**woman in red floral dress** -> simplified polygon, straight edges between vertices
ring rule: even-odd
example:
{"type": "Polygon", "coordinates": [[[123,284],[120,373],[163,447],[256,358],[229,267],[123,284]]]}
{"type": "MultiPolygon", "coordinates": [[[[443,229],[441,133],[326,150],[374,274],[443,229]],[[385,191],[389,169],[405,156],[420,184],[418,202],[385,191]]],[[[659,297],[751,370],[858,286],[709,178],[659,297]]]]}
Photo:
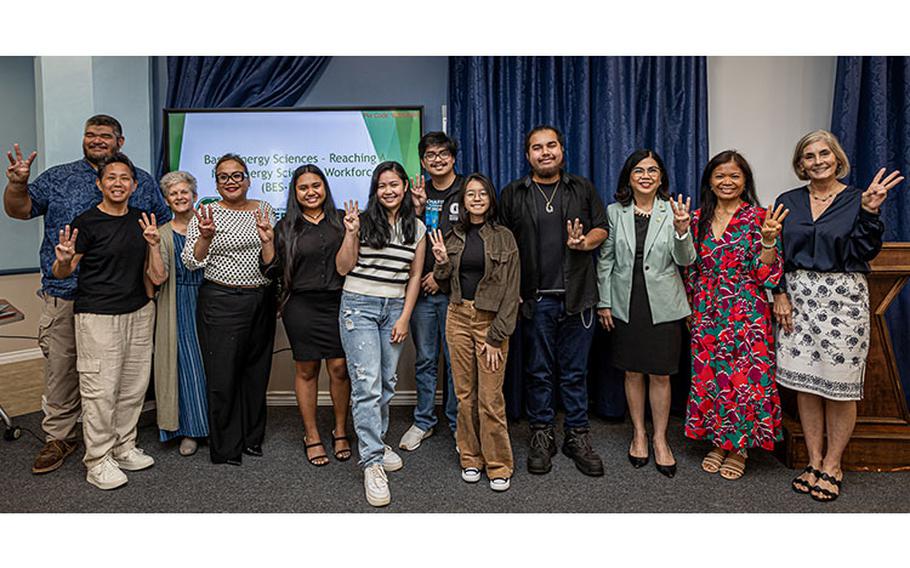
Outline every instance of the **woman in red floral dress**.
{"type": "Polygon", "coordinates": [[[783,271],[779,239],[781,222],[788,212],[782,208],[768,213],[758,206],[752,172],[746,160],[735,151],[725,151],[712,158],[704,170],[701,182],[701,209],[695,212],[693,220],[697,259],[687,270],[685,282],[693,312],[690,321],[692,357],[692,379],[685,428],[687,438],[710,440],[714,447],[702,462],[702,468],[710,473],[719,472],[727,479],[737,479],[744,473],[748,447],[759,447],[770,450],[782,436],[780,400],[775,382],[775,364],[771,312],[767,291],[777,286],[783,271]]]}

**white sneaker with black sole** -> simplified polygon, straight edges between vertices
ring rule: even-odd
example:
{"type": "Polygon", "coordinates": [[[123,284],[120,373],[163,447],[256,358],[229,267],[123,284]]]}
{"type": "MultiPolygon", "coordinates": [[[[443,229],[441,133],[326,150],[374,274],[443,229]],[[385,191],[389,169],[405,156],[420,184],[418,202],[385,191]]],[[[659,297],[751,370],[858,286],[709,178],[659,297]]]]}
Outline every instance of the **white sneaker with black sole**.
{"type": "Polygon", "coordinates": [[[416,424],[412,424],[399,441],[399,448],[409,451],[413,451],[420,447],[422,441],[433,434],[433,429],[432,427],[425,431],[416,426],[416,424]]]}
{"type": "Polygon", "coordinates": [[[403,460],[398,454],[394,452],[390,446],[386,445],[384,447],[383,464],[382,462],[383,467],[386,472],[393,472],[399,470],[403,467],[403,460]]]}
{"type": "Polygon", "coordinates": [[[382,464],[376,463],[365,468],[364,473],[364,481],[365,495],[369,504],[375,507],[387,506],[390,502],[390,493],[388,485],[388,480],[382,464]]]}

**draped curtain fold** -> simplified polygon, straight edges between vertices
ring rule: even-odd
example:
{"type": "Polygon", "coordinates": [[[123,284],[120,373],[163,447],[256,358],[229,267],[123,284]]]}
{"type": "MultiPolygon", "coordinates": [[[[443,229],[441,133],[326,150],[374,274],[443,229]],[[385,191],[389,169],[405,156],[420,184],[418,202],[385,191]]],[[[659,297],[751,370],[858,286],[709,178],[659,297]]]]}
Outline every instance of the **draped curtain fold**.
{"type": "MultiPolygon", "coordinates": [[[[832,117],[832,131],[838,138],[851,162],[852,172],[845,182],[865,189],[880,168],[885,167],[890,171],[898,168],[907,178],[910,170],[910,57],[866,57],[838,56],[832,117]]],[[[889,309],[886,315],[905,394],[910,402],[910,350],[901,347],[910,346],[910,286],[905,288],[889,309]]],[[[882,219],[885,225],[884,241],[910,241],[910,182],[906,181],[891,190],[882,208],[882,219]]]]}
{"type": "MultiPolygon", "coordinates": [[[[567,171],[592,179],[605,205],[612,202],[618,175],[626,158],[635,148],[652,147],[663,157],[668,173],[671,192],[692,196],[695,204],[698,200],[698,176],[708,157],[706,57],[451,57],[449,61],[449,132],[459,143],[458,168],[464,172],[480,171],[491,176],[498,189],[529,172],[524,149],[524,135],[537,124],[550,123],[564,131],[567,171]]],[[[598,333],[592,351],[590,380],[594,412],[606,416],[621,416],[625,410],[621,378],[610,367],[607,334],[598,333]]],[[[521,415],[522,397],[520,328],[511,343],[506,383],[507,408],[511,418],[521,415]]]]}
{"type": "MultiPolygon", "coordinates": [[[[316,81],[330,58],[317,56],[301,57],[235,57],[187,56],[189,57],[167,57],[168,84],[166,102],[167,108],[256,108],[293,106],[316,81]]],[[[158,170],[159,176],[164,174],[163,151],[166,141],[162,141],[159,151],[158,170]]]]}

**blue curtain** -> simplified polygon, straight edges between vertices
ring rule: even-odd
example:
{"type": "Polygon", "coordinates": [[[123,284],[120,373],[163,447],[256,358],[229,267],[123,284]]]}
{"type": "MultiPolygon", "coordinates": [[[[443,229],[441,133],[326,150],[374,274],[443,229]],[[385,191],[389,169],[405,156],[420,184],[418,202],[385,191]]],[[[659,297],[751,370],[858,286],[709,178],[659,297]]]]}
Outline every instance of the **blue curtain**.
{"type": "MultiPolygon", "coordinates": [[[[459,142],[458,169],[464,172],[478,171],[489,174],[499,188],[529,172],[524,150],[524,136],[535,124],[552,123],[565,133],[566,170],[592,180],[605,204],[612,203],[618,174],[628,154],[639,147],[651,147],[661,154],[668,170],[671,192],[690,195],[696,203],[699,174],[708,157],[706,57],[451,57],[449,63],[449,133],[459,142]]],[[[599,331],[592,348],[591,369],[592,409],[601,416],[623,416],[625,403],[621,376],[613,371],[609,359],[608,334],[599,331]]],[[[515,418],[522,414],[521,350],[518,329],[511,344],[505,389],[509,416],[515,418]]],[[[686,386],[674,389],[685,397],[689,371],[681,369],[686,386]]]]}
{"type": "MultiPolygon", "coordinates": [[[[907,178],[910,171],[910,57],[838,57],[832,119],[832,130],[841,142],[851,162],[852,171],[846,182],[865,189],[880,168],[899,169],[907,178]]],[[[886,315],[905,394],[910,402],[910,351],[905,347],[910,345],[910,287],[905,287],[886,315]]],[[[882,210],[886,241],[910,242],[910,182],[905,181],[891,190],[882,210]]]]}
{"type": "MultiPolygon", "coordinates": [[[[313,56],[307,57],[167,57],[168,84],[166,106],[170,108],[253,108],[293,106],[316,81],[330,58],[313,56]]],[[[158,171],[159,176],[164,174],[163,153],[163,139],[159,150],[158,171]]]]}

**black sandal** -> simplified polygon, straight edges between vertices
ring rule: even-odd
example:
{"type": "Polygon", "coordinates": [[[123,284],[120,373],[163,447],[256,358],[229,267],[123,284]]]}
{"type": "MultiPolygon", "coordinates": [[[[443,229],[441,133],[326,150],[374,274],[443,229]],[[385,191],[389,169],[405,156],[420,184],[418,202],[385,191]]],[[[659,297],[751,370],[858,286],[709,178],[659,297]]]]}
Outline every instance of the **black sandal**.
{"type": "Polygon", "coordinates": [[[820,476],[821,472],[810,465],[807,465],[799,475],[791,481],[791,489],[795,492],[801,494],[809,494],[813,487],[809,482],[801,478],[802,475],[808,473],[814,476],[818,479],[820,476]]]}
{"type": "Polygon", "coordinates": [[[347,435],[343,436],[336,436],[334,430],[332,431],[333,443],[333,450],[335,458],[339,461],[348,461],[352,456],[352,451],[350,447],[345,449],[337,449],[338,442],[341,440],[346,440],[349,446],[350,446],[350,439],[347,435]]]}
{"type": "Polygon", "coordinates": [[[818,478],[832,484],[838,489],[837,493],[821,487],[817,484],[811,488],[811,492],[810,495],[814,500],[822,502],[830,502],[835,500],[839,496],[842,483],[842,479],[838,480],[829,474],[823,472],[819,472],[818,478]],[[815,492],[825,496],[823,498],[816,495],[815,492]]]}
{"type": "Polygon", "coordinates": [[[307,458],[310,463],[315,466],[319,467],[323,466],[328,465],[329,461],[328,456],[325,450],[323,443],[320,441],[305,445],[305,449],[308,457],[307,458]],[[309,457],[308,452],[309,449],[317,446],[322,447],[322,454],[311,457],[309,457]],[[315,460],[325,459],[325,462],[319,462],[315,460]]]}

